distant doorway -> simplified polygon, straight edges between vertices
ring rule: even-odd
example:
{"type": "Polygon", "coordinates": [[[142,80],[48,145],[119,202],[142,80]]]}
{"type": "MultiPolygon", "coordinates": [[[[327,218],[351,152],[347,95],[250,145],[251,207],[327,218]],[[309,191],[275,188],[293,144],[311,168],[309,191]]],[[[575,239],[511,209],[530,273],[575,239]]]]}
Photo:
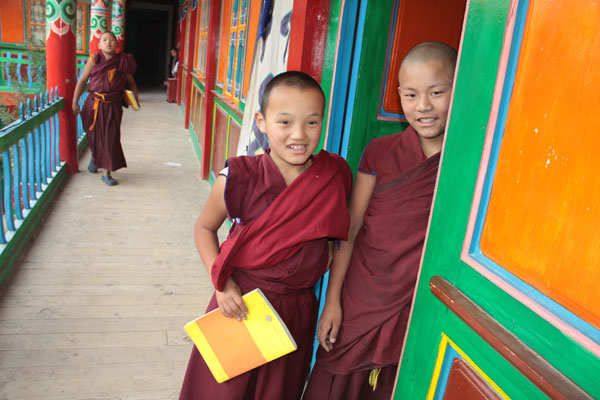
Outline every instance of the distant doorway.
{"type": "Polygon", "coordinates": [[[133,8],[128,11],[125,51],[132,54],[137,61],[138,67],[135,78],[139,86],[146,87],[153,87],[162,85],[166,76],[166,66],[168,58],[168,42],[169,24],[170,12],[163,10],[154,10],[133,8]]]}

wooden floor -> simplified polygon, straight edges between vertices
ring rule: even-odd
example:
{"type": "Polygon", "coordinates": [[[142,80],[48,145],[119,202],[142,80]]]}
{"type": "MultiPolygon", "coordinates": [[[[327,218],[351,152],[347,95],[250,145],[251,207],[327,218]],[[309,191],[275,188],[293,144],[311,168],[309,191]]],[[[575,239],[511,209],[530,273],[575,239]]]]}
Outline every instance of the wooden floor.
{"type": "Polygon", "coordinates": [[[199,177],[199,163],[193,150],[190,134],[184,129],[181,108],[166,102],[164,92],[141,93],[142,109],[138,112],[125,110],[122,126],[122,141],[129,167],[113,174],[120,184],[109,188],[100,179],[100,174],[87,173],[88,151],[80,162],[80,172],[70,177],[55,201],[39,231],[9,279],[0,290],[0,399],[146,399],[177,399],[192,345],[182,328],[185,323],[203,312],[213,290],[194,245],[191,229],[211,187],[199,177]]]}

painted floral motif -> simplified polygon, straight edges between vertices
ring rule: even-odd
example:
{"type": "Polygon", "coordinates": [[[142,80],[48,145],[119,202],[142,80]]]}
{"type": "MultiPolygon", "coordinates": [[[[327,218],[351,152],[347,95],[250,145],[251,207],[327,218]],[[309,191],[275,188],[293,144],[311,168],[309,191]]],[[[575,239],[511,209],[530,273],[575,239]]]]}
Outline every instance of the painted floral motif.
{"type": "Polygon", "coordinates": [[[114,33],[118,40],[123,41],[124,39],[125,12],[125,0],[113,0],[112,9],[112,26],[111,31],[114,33]]]}
{"type": "Polygon", "coordinates": [[[74,0],[46,0],[46,39],[50,37],[50,32],[53,32],[59,36],[62,36],[71,31],[75,36],[74,25],[76,18],[76,5],[74,0]]]}
{"type": "Polygon", "coordinates": [[[94,0],[91,9],[91,13],[90,28],[92,33],[94,37],[99,38],[101,33],[107,31],[108,29],[109,4],[108,0],[94,0]]]}

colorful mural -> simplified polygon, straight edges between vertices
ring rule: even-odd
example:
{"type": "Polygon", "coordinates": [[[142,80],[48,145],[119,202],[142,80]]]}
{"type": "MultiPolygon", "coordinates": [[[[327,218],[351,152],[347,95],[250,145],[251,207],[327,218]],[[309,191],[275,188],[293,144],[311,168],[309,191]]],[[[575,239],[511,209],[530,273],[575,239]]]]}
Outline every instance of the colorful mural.
{"type": "Polygon", "coordinates": [[[236,153],[238,155],[253,155],[262,153],[268,146],[268,141],[266,135],[259,131],[254,120],[254,114],[260,109],[260,100],[265,86],[276,74],[287,70],[287,60],[289,43],[290,23],[293,1],[276,1],[272,10],[263,10],[259,32],[256,43],[255,54],[247,97],[245,105],[241,134],[236,153]]]}

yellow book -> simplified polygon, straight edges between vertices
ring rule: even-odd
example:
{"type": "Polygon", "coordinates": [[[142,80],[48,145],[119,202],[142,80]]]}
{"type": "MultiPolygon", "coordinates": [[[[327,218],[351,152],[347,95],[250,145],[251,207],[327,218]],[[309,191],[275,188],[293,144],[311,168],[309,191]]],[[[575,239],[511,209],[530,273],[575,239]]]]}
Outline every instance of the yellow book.
{"type": "Polygon", "coordinates": [[[135,98],[134,94],[131,90],[125,89],[124,94],[124,99],[127,104],[132,107],[135,111],[139,110],[139,105],[135,98]]]}
{"type": "Polygon", "coordinates": [[[188,323],[184,328],[198,349],[216,380],[220,383],[296,350],[298,346],[282,320],[260,289],[256,289],[242,296],[249,311],[246,320],[241,321],[223,316],[219,309],[214,310],[188,323]]]}

